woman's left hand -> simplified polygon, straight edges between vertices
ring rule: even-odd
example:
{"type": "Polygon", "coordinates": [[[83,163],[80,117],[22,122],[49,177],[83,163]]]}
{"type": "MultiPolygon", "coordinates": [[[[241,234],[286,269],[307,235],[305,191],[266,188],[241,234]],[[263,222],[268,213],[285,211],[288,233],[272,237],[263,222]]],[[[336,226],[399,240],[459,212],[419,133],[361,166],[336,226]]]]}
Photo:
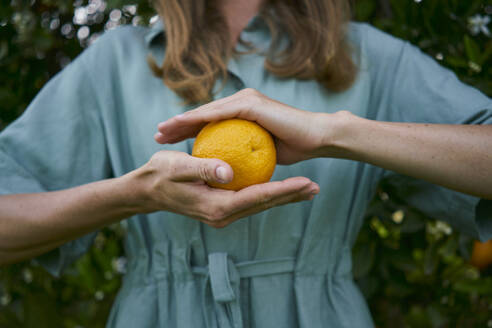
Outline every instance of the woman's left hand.
{"type": "Polygon", "coordinates": [[[277,150],[277,160],[279,164],[289,164],[320,156],[326,152],[323,148],[327,143],[327,137],[334,124],[334,114],[316,113],[298,109],[274,100],[253,89],[244,89],[232,95],[209,103],[163,122],[158,125],[159,132],[155,135],[155,140],[160,143],[175,143],[196,136],[203,126],[209,122],[235,118],[243,119],[256,122],[269,131],[274,137],[277,150]]]}

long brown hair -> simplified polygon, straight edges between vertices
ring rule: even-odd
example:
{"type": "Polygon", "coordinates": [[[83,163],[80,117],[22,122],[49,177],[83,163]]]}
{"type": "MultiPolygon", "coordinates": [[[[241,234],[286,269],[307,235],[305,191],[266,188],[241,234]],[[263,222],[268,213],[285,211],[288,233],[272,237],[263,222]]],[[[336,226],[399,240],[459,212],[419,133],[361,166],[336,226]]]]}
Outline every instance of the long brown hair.
{"type": "MultiPolygon", "coordinates": [[[[265,61],[265,68],[276,76],[303,79],[314,79],[328,89],[334,91],[343,91],[353,83],[357,72],[357,68],[351,57],[349,46],[345,37],[345,29],[350,17],[350,6],[348,0],[266,0],[261,11],[261,15],[267,23],[272,37],[271,46],[265,61]],[[287,33],[289,42],[287,46],[279,50],[277,46],[283,33],[287,33]]],[[[226,22],[216,1],[210,0],[154,0],[155,6],[165,25],[166,41],[165,57],[161,67],[149,56],[149,64],[155,75],[163,79],[164,83],[184,99],[185,103],[202,103],[210,100],[215,82],[220,77],[224,84],[227,78],[227,62],[234,52],[226,22]]]]}

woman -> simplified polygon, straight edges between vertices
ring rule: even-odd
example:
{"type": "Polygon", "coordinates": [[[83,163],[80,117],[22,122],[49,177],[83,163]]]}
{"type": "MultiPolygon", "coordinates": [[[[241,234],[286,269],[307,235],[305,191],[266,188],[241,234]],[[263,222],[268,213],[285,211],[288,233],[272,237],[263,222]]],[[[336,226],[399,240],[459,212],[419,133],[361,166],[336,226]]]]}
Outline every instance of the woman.
{"type": "Polygon", "coordinates": [[[409,202],[436,218],[448,220],[460,229],[484,240],[492,237],[492,155],[492,100],[459,82],[456,77],[410,45],[362,24],[347,24],[349,13],[344,0],[264,1],[183,1],[161,0],[157,7],[164,23],[149,30],[130,26],[106,34],[45,87],[21,118],[7,128],[0,136],[0,215],[0,259],[3,264],[34,257],[56,275],[89,248],[97,229],[120,220],[127,228],[126,246],[129,268],[107,325],[111,327],[366,327],[373,325],[365,303],[351,277],[351,249],[362,222],[363,214],[379,180],[386,176],[410,191],[409,202]],[[272,182],[234,192],[207,188],[206,181],[228,182],[234,174],[227,163],[214,159],[200,159],[189,156],[193,137],[206,122],[234,117],[256,121],[274,134],[279,163],[272,182]],[[150,66],[144,61],[150,53],[150,66]]]}

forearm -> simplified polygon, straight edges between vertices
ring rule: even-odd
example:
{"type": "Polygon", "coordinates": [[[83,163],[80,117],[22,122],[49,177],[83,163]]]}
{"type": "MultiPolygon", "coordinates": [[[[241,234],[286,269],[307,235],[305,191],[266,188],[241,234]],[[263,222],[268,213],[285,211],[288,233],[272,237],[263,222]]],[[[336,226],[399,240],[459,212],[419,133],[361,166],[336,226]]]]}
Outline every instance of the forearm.
{"type": "Polygon", "coordinates": [[[14,250],[16,251],[9,250],[5,251],[4,249],[0,250],[0,265],[6,265],[18,262],[24,260],[32,258],[50,251],[56,248],[69,241],[70,240],[59,241],[45,244],[46,245],[26,249],[24,250],[14,250]]]}
{"type": "Polygon", "coordinates": [[[65,190],[41,193],[8,195],[0,196],[0,264],[16,261],[43,253],[57,247],[65,242],[76,238],[139,212],[136,189],[131,185],[132,181],[129,175],[119,178],[105,180],[65,190]]]}
{"type": "Polygon", "coordinates": [[[331,147],[326,147],[326,152],[339,157],[366,162],[377,166],[443,186],[452,189],[484,198],[492,199],[492,125],[454,125],[378,122],[357,117],[353,115],[348,115],[340,121],[340,132],[335,140],[331,140],[331,147]]]}

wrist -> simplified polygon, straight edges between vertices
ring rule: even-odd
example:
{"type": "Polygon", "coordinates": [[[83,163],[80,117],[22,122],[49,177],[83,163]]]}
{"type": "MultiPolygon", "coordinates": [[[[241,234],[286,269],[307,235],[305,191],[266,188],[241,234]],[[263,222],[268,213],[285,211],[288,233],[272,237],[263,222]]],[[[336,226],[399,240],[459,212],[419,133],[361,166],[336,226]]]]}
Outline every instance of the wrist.
{"type": "Polygon", "coordinates": [[[152,173],[146,165],[145,165],[118,178],[118,183],[122,193],[122,197],[125,201],[127,207],[136,214],[139,213],[149,213],[158,210],[152,197],[151,186],[151,182],[150,182],[152,173]]]}
{"type": "Polygon", "coordinates": [[[361,124],[364,119],[357,116],[348,111],[339,111],[332,114],[326,114],[322,122],[324,128],[324,132],[321,151],[323,157],[328,157],[348,159],[355,159],[352,150],[352,146],[351,146],[356,138],[357,132],[360,132],[361,124]]]}

